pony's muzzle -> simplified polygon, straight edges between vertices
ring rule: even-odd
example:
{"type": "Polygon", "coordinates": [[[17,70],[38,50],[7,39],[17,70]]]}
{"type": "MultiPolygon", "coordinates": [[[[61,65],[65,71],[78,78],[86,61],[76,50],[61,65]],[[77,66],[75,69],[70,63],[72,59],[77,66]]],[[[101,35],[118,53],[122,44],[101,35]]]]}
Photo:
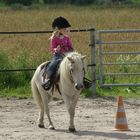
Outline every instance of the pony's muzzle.
{"type": "Polygon", "coordinates": [[[78,90],[80,90],[84,88],[84,85],[82,84],[75,83],[75,88],[78,90]]]}

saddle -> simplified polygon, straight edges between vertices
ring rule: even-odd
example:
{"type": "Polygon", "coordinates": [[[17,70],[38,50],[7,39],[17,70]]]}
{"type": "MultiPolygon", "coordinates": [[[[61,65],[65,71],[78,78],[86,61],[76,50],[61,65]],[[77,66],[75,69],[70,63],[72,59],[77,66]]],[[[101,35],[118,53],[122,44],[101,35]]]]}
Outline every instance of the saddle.
{"type": "MultiPolygon", "coordinates": [[[[60,75],[59,68],[61,60],[58,65],[54,74],[53,75],[50,79],[51,79],[51,86],[50,88],[53,92],[56,88],[56,91],[57,89],[60,94],[61,94],[58,83],[60,79],[60,75]]],[[[45,82],[45,78],[47,73],[46,74],[45,70],[48,66],[50,63],[50,61],[47,62],[41,66],[41,70],[45,69],[44,70],[43,75],[42,74],[43,80],[43,82],[45,82]]],[[[43,88],[46,90],[48,89],[43,88]]]]}

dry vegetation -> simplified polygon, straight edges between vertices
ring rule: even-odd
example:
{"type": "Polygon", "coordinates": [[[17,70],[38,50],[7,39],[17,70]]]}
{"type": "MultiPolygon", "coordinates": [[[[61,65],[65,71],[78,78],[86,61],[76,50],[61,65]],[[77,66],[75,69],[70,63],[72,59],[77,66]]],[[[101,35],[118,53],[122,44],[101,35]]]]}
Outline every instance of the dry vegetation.
{"type": "MultiPolygon", "coordinates": [[[[58,16],[64,16],[69,20],[72,25],[72,29],[90,28],[95,26],[96,30],[107,29],[136,29],[140,28],[140,23],[139,19],[140,15],[140,9],[128,8],[103,8],[85,7],[61,7],[63,8],[57,7],[53,7],[51,6],[47,8],[15,10],[11,10],[9,9],[0,11],[0,31],[26,31],[51,30],[51,23],[54,18],[58,16]]],[[[26,52],[28,56],[31,63],[29,67],[34,67],[41,63],[42,61],[50,59],[49,42],[49,38],[50,34],[36,34],[31,35],[0,35],[0,49],[8,54],[9,58],[13,58],[10,60],[13,61],[23,53],[21,52],[26,52]]],[[[73,43],[74,49],[88,56],[88,62],[90,58],[90,48],[88,47],[89,41],[89,33],[81,32],[83,33],[70,33],[73,43]]],[[[124,34],[119,35],[117,34],[113,35],[108,35],[103,39],[106,40],[139,40],[139,34],[133,34],[124,34]]],[[[104,46],[105,51],[114,51],[118,50],[122,52],[127,49],[128,52],[135,51],[140,52],[140,49],[138,45],[129,45],[129,47],[126,47],[126,45],[121,45],[119,47],[111,46],[113,47],[104,46]]],[[[111,56],[109,57],[104,57],[104,61],[108,61],[110,62],[117,61],[119,56],[111,56]]],[[[114,71],[114,67],[109,69],[113,69],[114,71]]],[[[98,46],[97,49],[98,51],[98,46]]]]}
{"type": "MultiPolygon", "coordinates": [[[[94,27],[98,30],[103,29],[133,29],[140,28],[140,24],[139,20],[140,14],[140,10],[138,9],[128,8],[117,8],[99,9],[95,9],[91,7],[72,7],[60,8],[50,7],[48,8],[39,9],[25,10],[1,10],[0,15],[0,31],[26,31],[47,30],[51,30],[51,23],[54,18],[61,15],[67,18],[68,18],[72,25],[72,29],[83,28],[87,28],[94,27]]],[[[10,56],[15,56],[15,54],[19,55],[19,51],[23,51],[24,48],[26,48],[30,54],[31,58],[33,57],[36,59],[40,55],[45,57],[48,58],[49,38],[50,34],[41,35],[37,34],[39,35],[1,35],[0,38],[1,42],[0,49],[4,50],[10,54],[10,56]]],[[[73,44],[76,49],[77,50],[88,54],[89,52],[88,43],[89,45],[89,34],[87,33],[70,33],[71,36],[73,41],[73,44]]],[[[123,35],[119,37],[122,38],[128,38],[123,35]]],[[[108,36],[108,40],[112,37],[108,36]]],[[[116,39],[117,36],[113,38],[116,39]]],[[[133,38],[137,38],[139,37],[135,37],[133,38]]]]}

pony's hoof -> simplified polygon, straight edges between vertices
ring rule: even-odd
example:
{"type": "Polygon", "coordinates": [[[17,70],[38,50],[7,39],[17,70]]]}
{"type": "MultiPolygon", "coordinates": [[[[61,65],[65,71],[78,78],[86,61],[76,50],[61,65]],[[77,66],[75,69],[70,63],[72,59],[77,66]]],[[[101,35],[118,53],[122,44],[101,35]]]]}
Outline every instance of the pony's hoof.
{"type": "Polygon", "coordinates": [[[55,130],[54,126],[50,125],[48,128],[48,129],[55,130]]]}
{"type": "Polygon", "coordinates": [[[41,128],[45,128],[45,126],[40,124],[38,124],[38,127],[41,128]]]}
{"type": "Polygon", "coordinates": [[[69,132],[76,132],[76,129],[74,128],[69,128],[69,132]]]}

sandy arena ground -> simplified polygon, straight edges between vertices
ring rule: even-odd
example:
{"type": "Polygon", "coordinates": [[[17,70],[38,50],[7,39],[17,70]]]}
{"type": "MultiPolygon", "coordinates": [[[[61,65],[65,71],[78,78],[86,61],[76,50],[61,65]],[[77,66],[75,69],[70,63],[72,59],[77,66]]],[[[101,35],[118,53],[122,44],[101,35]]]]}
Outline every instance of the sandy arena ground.
{"type": "Polygon", "coordinates": [[[131,100],[124,101],[125,113],[126,113],[128,125],[131,131],[124,131],[126,132],[118,131],[111,131],[114,127],[115,118],[117,106],[117,100],[99,98],[93,99],[86,99],[80,98],[77,105],[76,109],[75,120],[75,125],[77,132],[73,133],[68,132],[68,127],[69,117],[66,109],[65,104],[60,101],[55,101],[51,102],[50,106],[51,116],[56,130],[51,130],[47,129],[48,121],[47,123],[47,118],[45,115],[45,122],[46,128],[38,128],[36,121],[38,117],[39,108],[37,107],[32,99],[24,99],[20,100],[12,99],[8,100],[4,99],[0,99],[0,140],[121,140],[140,140],[140,101],[131,99],[131,100]]]}

